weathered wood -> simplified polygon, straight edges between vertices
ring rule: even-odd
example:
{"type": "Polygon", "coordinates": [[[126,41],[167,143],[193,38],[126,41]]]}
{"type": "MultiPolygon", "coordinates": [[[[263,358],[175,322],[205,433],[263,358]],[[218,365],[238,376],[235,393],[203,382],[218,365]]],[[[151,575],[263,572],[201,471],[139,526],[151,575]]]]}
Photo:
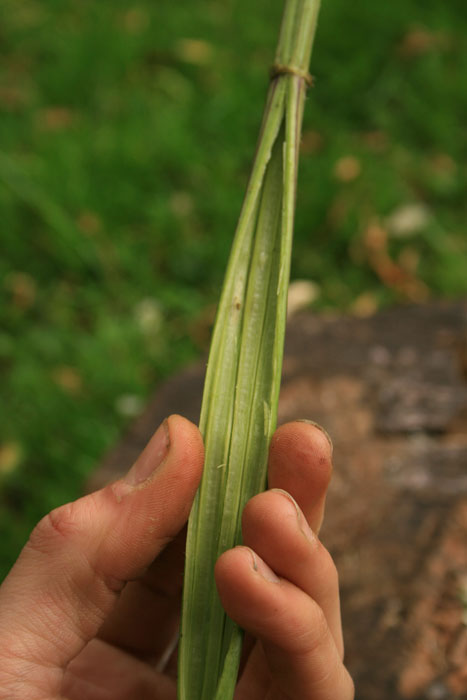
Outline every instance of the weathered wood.
{"type": "MultiPolygon", "coordinates": [[[[467,698],[467,303],[443,304],[395,308],[367,318],[324,317],[302,312],[289,322],[279,414],[280,423],[304,416],[324,424],[334,440],[335,471],[328,501],[327,520],[321,536],[334,555],[340,573],[347,662],[356,682],[358,700],[396,700],[404,698],[443,700],[467,698]]],[[[161,420],[174,411],[197,421],[205,367],[201,364],[183,372],[160,388],[148,407],[113,451],[106,457],[92,480],[93,489],[127,469],[161,420]]]]}

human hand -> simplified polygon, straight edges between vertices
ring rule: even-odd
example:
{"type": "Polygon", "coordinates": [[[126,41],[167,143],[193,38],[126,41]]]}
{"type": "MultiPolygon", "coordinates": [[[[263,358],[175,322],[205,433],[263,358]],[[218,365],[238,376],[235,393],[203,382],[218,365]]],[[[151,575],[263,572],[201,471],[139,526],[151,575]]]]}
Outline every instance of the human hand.
{"type": "MultiPolygon", "coordinates": [[[[0,700],[175,700],[174,654],[168,660],[178,629],[184,557],[184,528],[203,468],[203,443],[197,427],[179,416],[171,416],[158,430],[126,477],[92,494],[54,510],[39,523],[0,590],[0,700]]],[[[245,508],[243,520],[244,545],[225,552],[215,566],[219,594],[227,613],[247,631],[244,659],[235,698],[239,700],[353,700],[353,684],[342,662],[343,650],[336,571],[329,554],[305,525],[319,531],[331,468],[331,448],[323,433],[307,423],[295,422],[279,427],[272,441],[269,464],[269,486],[292,494],[299,506],[281,491],[271,490],[252,498],[245,508]]]]}

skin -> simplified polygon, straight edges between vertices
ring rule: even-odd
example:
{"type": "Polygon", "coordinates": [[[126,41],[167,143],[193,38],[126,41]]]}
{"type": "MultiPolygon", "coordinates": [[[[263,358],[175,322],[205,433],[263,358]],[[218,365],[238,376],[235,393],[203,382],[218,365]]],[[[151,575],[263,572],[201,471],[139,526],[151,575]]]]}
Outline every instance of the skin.
{"type": "MultiPolygon", "coordinates": [[[[160,440],[153,436],[128,477],[51,512],[38,524],[0,589],[0,700],[176,700],[176,653],[171,654],[178,629],[183,568],[185,525],[201,474],[203,463],[203,442],[196,426],[180,416],[171,416],[164,424],[168,443],[162,464],[150,474],[160,455],[160,440]],[[137,472],[145,478],[134,486],[137,472]]],[[[245,650],[234,700],[353,700],[353,683],[343,663],[343,649],[337,573],[331,557],[318,538],[331,471],[332,449],[324,433],[314,426],[300,421],[281,426],[272,439],[269,462],[269,490],[251,499],[243,511],[243,545],[223,553],[216,564],[215,575],[220,598],[227,613],[246,630],[245,650]]]]}

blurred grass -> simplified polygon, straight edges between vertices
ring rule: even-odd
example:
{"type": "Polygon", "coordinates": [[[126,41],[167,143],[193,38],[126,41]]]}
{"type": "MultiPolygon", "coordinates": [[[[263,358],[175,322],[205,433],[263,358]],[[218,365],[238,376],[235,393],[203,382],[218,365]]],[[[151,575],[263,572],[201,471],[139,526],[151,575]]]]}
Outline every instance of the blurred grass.
{"type": "MultiPolygon", "coordinates": [[[[78,495],[87,474],[160,380],[199,354],[217,297],[254,147],[282,4],[268,0],[149,2],[45,0],[0,0],[2,20],[0,27],[0,315],[1,414],[0,467],[0,577],[6,572],[35,522],[51,508],[78,495]]],[[[466,223],[467,6],[464,1],[399,0],[376,6],[363,0],[324,0],[313,63],[316,85],[307,101],[292,278],[314,280],[320,291],[315,307],[368,314],[385,304],[467,294],[467,250],[466,223]]]]}

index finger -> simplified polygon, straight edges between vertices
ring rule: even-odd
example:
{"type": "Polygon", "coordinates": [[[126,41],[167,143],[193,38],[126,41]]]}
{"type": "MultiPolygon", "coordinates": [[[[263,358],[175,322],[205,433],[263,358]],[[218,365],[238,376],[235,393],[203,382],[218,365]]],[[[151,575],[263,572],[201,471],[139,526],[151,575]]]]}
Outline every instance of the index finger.
{"type": "Polygon", "coordinates": [[[312,529],[318,533],[323,519],[326,495],[332,471],[332,443],[324,429],[310,421],[301,421],[297,420],[283,425],[277,430],[272,438],[269,457],[268,480],[269,488],[280,488],[291,494],[299,505],[312,529]]]}

